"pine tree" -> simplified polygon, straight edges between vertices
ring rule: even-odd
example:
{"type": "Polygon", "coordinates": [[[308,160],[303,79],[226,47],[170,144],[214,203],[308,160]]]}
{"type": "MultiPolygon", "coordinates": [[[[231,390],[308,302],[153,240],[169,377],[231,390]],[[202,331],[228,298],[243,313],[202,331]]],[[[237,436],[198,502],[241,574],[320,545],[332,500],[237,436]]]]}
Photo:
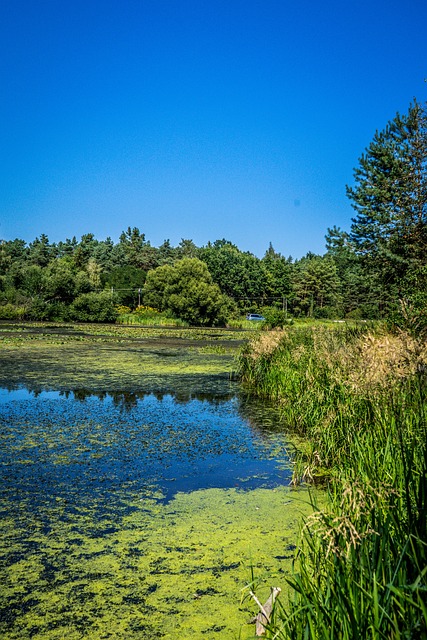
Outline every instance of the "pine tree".
{"type": "Polygon", "coordinates": [[[363,258],[364,265],[369,274],[375,272],[389,298],[408,293],[408,287],[421,286],[427,279],[427,122],[426,106],[413,101],[406,115],[397,114],[384,130],[376,133],[371,143],[359,161],[359,165],[354,171],[355,185],[347,188],[347,193],[357,214],[351,229],[351,239],[358,254],[363,258]]]}

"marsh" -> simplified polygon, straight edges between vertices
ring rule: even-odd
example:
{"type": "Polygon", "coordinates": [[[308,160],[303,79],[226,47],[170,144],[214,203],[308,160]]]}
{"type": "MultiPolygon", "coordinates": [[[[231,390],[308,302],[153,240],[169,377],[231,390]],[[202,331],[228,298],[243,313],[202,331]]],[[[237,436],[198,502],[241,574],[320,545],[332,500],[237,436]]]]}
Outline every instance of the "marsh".
{"type": "Polygon", "coordinates": [[[268,591],[271,580],[283,582],[290,568],[306,496],[303,490],[290,489],[291,449],[275,407],[247,397],[233,378],[234,358],[245,336],[234,331],[164,331],[118,327],[1,325],[0,402],[2,540],[0,546],[2,573],[1,633],[6,638],[224,638],[251,637],[254,630],[245,623],[253,614],[253,603],[241,598],[254,572],[260,590],[268,591]]]}

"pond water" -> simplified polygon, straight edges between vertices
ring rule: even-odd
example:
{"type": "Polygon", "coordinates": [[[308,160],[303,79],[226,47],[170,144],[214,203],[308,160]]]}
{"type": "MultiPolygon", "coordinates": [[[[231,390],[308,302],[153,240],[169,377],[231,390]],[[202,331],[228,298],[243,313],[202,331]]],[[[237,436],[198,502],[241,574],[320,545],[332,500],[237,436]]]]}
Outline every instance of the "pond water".
{"type": "Polygon", "coordinates": [[[33,508],[47,497],[69,499],[71,494],[80,502],[86,502],[97,494],[109,494],[108,510],[113,502],[123,497],[121,492],[126,486],[126,503],[131,485],[135,498],[139,495],[153,497],[163,502],[171,500],[176,493],[211,488],[231,488],[250,489],[288,484],[291,478],[286,439],[280,431],[277,413],[256,401],[238,397],[196,398],[181,402],[170,394],[107,393],[95,394],[82,390],[71,392],[46,391],[34,392],[22,388],[15,390],[0,389],[1,427],[2,446],[0,460],[3,472],[2,490],[12,501],[27,493],[33,497],[33,508]]]}
{"type": "MultiPolygon", "coordinates": [[[[142,375],[136,370],[131,392],[119,390],[117,377],[87,388],[71,389],[69,381],[78,374],[64,369],[61,374],[67,388],[56,388],[47,377],[39,384],[47,358],[52,358],[52,346],[45,352],[38,346],[32,359],[24,349],[12,353],[19,376],[14,377],[10,358],[7,378],[13,382],[0,389],[0,503],[2,526],[0,545],[0,634],[2,638],[70,639],[91,638],[243,639],[253,637],[254,626],[247,624],[257,609],[244,588],[254,579],[261,600],[273,584],[284,586],[291,567],[302,514],[309,510],[305,491],[289,487],[291,472],[289,446],[275,408],[249,398],[223,373],[203,377],[197,373],[170,377],[164,373],[137,387],[142,375]],[[19,383],[25,370],[32,384],[19,383]]],[[[127,371],[133,351],[124,346],[127,371]]],[[[121,364],[114,346],[114,368],[121,364]]],[[[213,353],[214,364],[225,356],[213,353]]]]}

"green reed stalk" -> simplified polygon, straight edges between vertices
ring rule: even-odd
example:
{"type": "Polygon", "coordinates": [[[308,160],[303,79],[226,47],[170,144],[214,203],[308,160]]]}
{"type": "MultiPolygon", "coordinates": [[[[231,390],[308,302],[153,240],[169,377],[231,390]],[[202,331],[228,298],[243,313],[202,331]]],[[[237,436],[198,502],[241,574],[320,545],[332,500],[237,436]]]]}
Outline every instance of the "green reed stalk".
{"type": "Polygon", "coordinates": [[[295,480],[310,480],[326,471],[329,477],[329,507],[324,511],[315,510],[305,524],[294,575],[290,581],[294,595],[287,607],[280,604],[266,637],[288,639],[427,638],[427,468],[426,385],[424,367],[410,361],[415,352],[418,358],[422,347],[402,352],[407,371],[391,350],[400,346],[384,335],[377,338],[360,331],[288,330],[273,346],[266,337],[247,347],[241,355],[240,368],[242,379],[254,392],[277,401],[290,428],[307,439],[309,444],[297,461],[295,480]],[[378,373],[373,371],[375,383],[366,383],[374,349],[378,350],[378,373]],[[383,370],[385,347],[392,366],[384,375],[383,370]]]}

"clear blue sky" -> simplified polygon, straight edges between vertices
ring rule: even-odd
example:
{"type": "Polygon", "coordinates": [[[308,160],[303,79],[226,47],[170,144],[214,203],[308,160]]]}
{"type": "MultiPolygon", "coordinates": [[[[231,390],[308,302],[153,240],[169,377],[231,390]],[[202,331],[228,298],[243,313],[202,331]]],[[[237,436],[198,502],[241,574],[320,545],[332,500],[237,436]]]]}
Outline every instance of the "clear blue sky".
{"type": "Polygon", "coordinates": [[[31,240],[45,232],[53,242],[92,231],[99,240],[111,236],[116,242],[122,230],[136,225],[156,247],[167,238],[175,245],[184,237],[200,245],[224,237],[261,257],[271,241],[278,252],[298,258],[308,251],[323,253],[326,228],[335,224],[348,230],[353,212],[344,192],[359,158],[377,129],[382,129],[397,111],[405,112],[414,96],[424,101],[427,93],[427,0],[66,0],[0,0],[0,238],[31,240]]]}

